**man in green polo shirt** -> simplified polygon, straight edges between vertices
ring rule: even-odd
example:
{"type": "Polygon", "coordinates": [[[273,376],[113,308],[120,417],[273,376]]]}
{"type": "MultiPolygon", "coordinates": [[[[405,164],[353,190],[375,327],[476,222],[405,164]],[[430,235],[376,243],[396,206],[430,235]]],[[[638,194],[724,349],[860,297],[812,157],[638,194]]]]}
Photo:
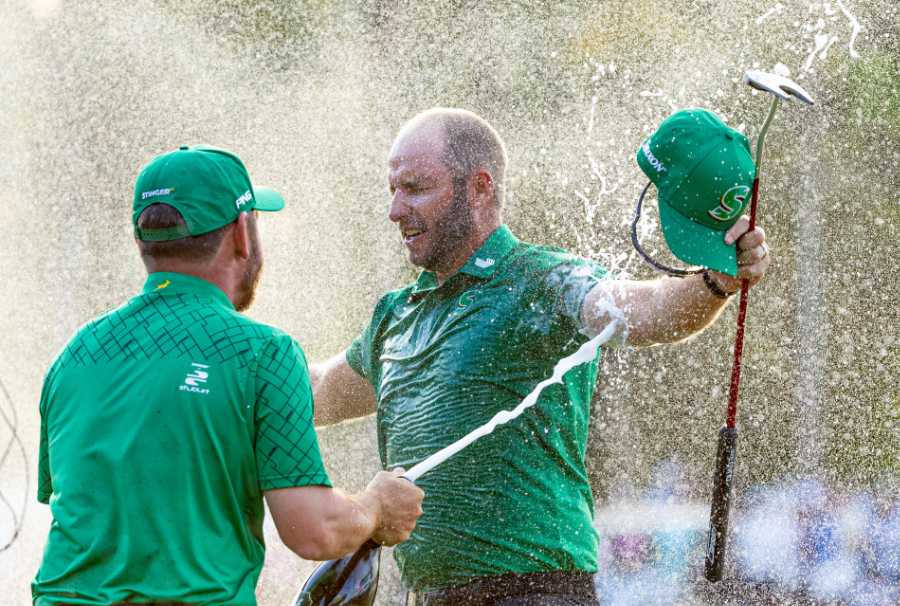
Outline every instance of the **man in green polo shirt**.
{"type": "Polygon", "coordinates": [[[327,559],[346,554],[370,538],[390,545],[407,539],[421,511],[422,491],[393,473],[380,472],[359,495],[347,495],[332,488],[322,462],[313,425],[313,404],[305,358],[298,344],[281,330],[251,320],[240,313],[251,304],[262,265],[255,211],[277,211],[285,205],[279,193],[252,185],[242,161],[222,149],[185,147],[155,158],[137,178],[133,209],[136,242],[149,274],[142,292],[117,309],[95,319],[79,330],[50,368],[42,390],[38,500],[50,505],[53,518],[41,566],[31,586],[36,605],[146,603],[254,606],[256,584],[263,562],[264,496],[284,544],[306,559],[327,559]]]}
{"type": "MultiPolygon", "coordinates": [[[[311,369],[319,423],[330,423],[376,411],[379,454],[384,467],[411,466],[487,421],[498,411],[512,408],[541,381],[551,375],[554,364],[618,318],[621,329],[613,342],[641,345],[677,342],[709,326],[743,279],[758,283],[770,262],[761,229],[748,232],[748,220],[729,216],[730,223],[717,223],[718,235],[705,260],[713,271],[683,279],[667,278],[650,281],[618,280],[597,264],[564,251],[520,242],[501,221],[506,155],[501,138],[482,118],[461,110],[435,109],[416,116],[401,129],[390,152],[388,179],[391,195],[389,218],[397,224],[412,263],[425,269],[414,283],[382,296],[367,327],[345,352],[311,369]]],[[[419,483],[429,495],[424,514],[410,540],[394,549],[404,582],[412,591],[407,603],[422,606],[500,605],[504,606],[595,604],[591,574],[597,570],[597,538],[593,526],[593,500],[584,463],[590,407],[600,357],[567,373],[562,384],[546,388],[535,407],[421,477],[419,483]]],[[[740,141],[714,124],[706,134],[724,142],[710,159],[722,160],[732,174],[714,177],[731,187],[743,187],[749,176],[740,141]],[[740,160],[734,163],[723,161],[731,152],[740,160]]],[[[688,203],[717,208],[719,200],[694,195],[688,203]]],[[[652,170],[678,170],[656,157],[652,170]]]]}

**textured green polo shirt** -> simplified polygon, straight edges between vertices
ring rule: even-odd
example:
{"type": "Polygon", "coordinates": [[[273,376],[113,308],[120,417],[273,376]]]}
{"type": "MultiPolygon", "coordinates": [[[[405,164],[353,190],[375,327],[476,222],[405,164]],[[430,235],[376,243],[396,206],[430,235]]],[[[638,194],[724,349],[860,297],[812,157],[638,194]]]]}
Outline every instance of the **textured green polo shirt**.
{"type": "MultiPolygon", "coordinates": [[[[581,305],[586,295],[607,272],[591,262],[559,250],[519,242],[504,225],[496,230],[458,272],[438,287],[433,273],[423,271],[415,284],[387,294],[377,304],[370,324],[347,352],[348,364],[373,384],[377,398],[377,429],[381,463],[387,468],[411,466],[487,421],[498,411],[512,408],[541,381],[549,377],[557,360],[572,353],[588,339],[579,332],[581,305]]],[[[420,478],[418,483],[425,491],[424,511],[410,540],[394,549],[405,583],[416,590],[459,585],[480,576],[561,570],[596,571],[597,536],[593,527],[593,500],[584,463],[591,400],[600,356],[593,362],[567,372],[564,384],[548,387],[534,407],[420,478]]]]}
{"type": "Polygon", "coordinates": [[[38,499],[50,505],[53,518],[41,566],[32,585],[33,599],[38,605],[166,601],[206,604],[255,605],[255,585],[263,563],[263,490],[308,485],[331,485],[322,464],[313,422],[312,398],[305,358],[299,346],[287,334],[238,314],[222,290],[202,279],[175,273],[151,273],[141,295],[81,328],[52,365],[46,377],[40,403],[41,421],[38,499]]]}

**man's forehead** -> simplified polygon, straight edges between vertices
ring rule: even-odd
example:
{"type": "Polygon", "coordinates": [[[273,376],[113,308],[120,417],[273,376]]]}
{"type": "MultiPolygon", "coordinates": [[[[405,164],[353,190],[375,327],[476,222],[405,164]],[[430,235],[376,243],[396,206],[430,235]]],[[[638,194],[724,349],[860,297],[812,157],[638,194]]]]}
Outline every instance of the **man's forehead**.
{"type": "Polygon", "coordinates": [[[392,168],[404,164],[431,164],[443,157],[444,139],[443,128],[438,124],[424,124],[410,128],[405,128],[399,133],[392,146],[389,156],[389,164],[392,168]]]}

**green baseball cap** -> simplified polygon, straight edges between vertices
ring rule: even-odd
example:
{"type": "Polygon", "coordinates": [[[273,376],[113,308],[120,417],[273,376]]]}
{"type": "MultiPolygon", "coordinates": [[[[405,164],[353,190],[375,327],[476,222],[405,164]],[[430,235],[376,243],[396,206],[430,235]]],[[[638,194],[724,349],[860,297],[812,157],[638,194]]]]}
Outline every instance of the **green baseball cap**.
{"type": "Polygon", "coordinates": [[[657,188],[660,221],[665,239],[672,253],[684,262],[707,267],[733,276],[737,275],[736,246],[725,244],[724,233],[740,218],[750,201],[755,168],[747,138],[741,133],[729,127],[714,113],[704,109],[694,108],[676,112],[664,120],[657,129],[641,146],[637,153],[637,163],[657,188]]]}
{"type": "Polygon", "coordinates": [[[285,206],[281,195],[272,189],[253,186],[243,163],[237,156],[225,150],[209,147],[192,147],[183,146],[176,150],[159,155],[141,170],[135,185],[132,219],[136,238],[145,241],[165,241],[200,235],[213,231],[236,220],[240,213],[252,210],[279,211],[285,206]],[[152,204],[166,204],[178,209],[186,224],[162,229],[140,229],[137,224],[141,213],[152,204]]]}

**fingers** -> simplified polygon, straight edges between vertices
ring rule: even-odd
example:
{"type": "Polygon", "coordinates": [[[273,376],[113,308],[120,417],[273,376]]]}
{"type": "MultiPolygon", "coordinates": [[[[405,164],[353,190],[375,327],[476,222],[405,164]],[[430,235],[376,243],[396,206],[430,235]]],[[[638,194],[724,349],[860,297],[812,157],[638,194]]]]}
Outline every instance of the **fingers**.
{"type": "Polygon", "coordinates": [[[722,274],[716,274],[718,281],[726,292],[730,292],[739,288],[742,280],[747,280],[751,286],[760,281],[766,272],[771,262],[771,256],[763,228],[756,226],[753,230],[749,230],[750,221],[748,216],[743,216],[725,233],[725,243],[730,244],[736,243],[738,275],[733,277],[722,274]]]}
{"type": "Polygon", "coordinates": [[[738,278],[749,281],[750,287],[761,280],[766,272],[771,262],[771,258],[768,245],[763,241],[761,244],[748,249],[740,250],[738,254],[738,278]]]}
{"type": "Polygon", "coordinates": [[[747,250],[761,245],[765,243],[765,232],[761,227],[757,226],[754,230],[745,232],[738,238],[736,246],[740,250],[747,250]]]}
{"type": "Polygon", "coordinates": [[[425,493],[417,486],[407,479],[400,477],[405,470],[398,468],[388,472],[381,472],[375,477],[382,480],[380,495],[382,502],[382,515],[380,523],[373,536],[374,540],[385,545],[394,545],[408,539],[415,528],[417,519],[423,514],[422,503],[425,493]]]}
{"type": "Polygon", "coordinates": [[[769,249],[767,243],[764,242],[761,244],[748,249],[738,249],[737,261],[739,266],[752,265],[766,257],[769,253],[769,249]]]}
{"type": "Polygon", "coordinates": [[[725,240],[726,244],[731,245],[740,239],[748,230],[750,221],[748,216],[744,215],[738,219],[738,221],[725,233],[725,240]]]}

